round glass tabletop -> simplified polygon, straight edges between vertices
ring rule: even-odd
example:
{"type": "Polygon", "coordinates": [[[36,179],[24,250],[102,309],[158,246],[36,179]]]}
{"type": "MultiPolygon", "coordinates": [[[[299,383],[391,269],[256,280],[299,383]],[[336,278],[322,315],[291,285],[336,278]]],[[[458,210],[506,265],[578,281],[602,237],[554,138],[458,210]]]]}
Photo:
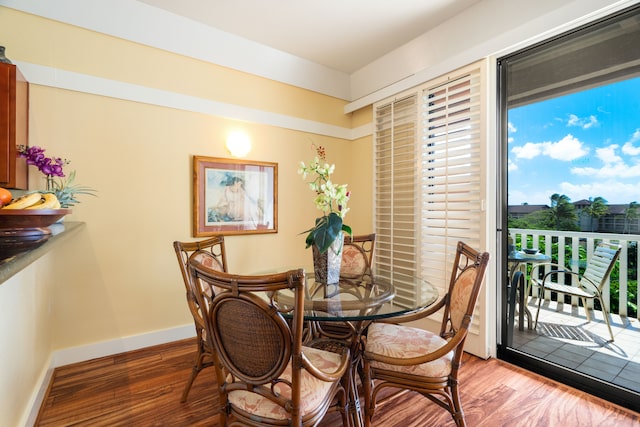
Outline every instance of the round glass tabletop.
{"type": "MultiPolygon", "coordinates": [[[[428,282],[416,277],[385,271],[377,271],[372,275],[366,275],[359,279],[347,278],[341,278],[337,284],[326,284],[316,282],[313,273],[306,273],[307,286],[305,292],[304,316],[305,320],[327,321],[339,321],[372,320],[396,316],[426,308],[436,302],[439,296],[438,290],[428,282]]],[[[282,307],[293,304],[292,293],[285,291],[275,295],[274,300],[282,307]]]]}

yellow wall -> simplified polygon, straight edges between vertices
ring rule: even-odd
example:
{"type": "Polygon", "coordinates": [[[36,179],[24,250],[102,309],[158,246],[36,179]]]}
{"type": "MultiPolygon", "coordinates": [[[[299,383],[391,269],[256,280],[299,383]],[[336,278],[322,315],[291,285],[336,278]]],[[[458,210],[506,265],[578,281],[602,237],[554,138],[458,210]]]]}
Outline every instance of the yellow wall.
{"type": "MultiPolygon", "coordinates": [[[[29,372],[27,380],[3,376],[0,392],[0,414],[13,414],[16,424],[33,392],[49,352],[178,327],[191,322],[172,245],[173,240],[192,240],[192,155],[230,157],[223,146],[227,133],[233,129],[242,129],[250,135],[254,146],[247,159],[278,163],[278,233],[227,237],[228,263],[232,272],[246,273],[282,267],[311,265],[311,255],[300,232],[310,227],[318,213],[312,202],[313,196],[297,173],[298,162],[312,158],[311,142],[325,146],[329,162],[336,163],[335,183],[348,183],[353,195],[346,221],[358,233],[372,232],[372,157],[370,137],[352,141],[276,127],[58,88],[32,84],[30,88],[30,144],[46,148],[46,154],[70,159],[67,171],[77,170],[77,183],[98,189],[98,198],[84,196],[67,221],[86,221],[86,228],[67,243],[63,255],[37,269],[39,276],[26,272],[0,285],[0,312],[2,316],[0,347],[1,373],[20,365],[29,372]],[[49,308],[30,297],[37,292],[47,292],[49,308]],[[24,319],[41,318],[39,328],[26,328],[24,319]],[[52,273],[44,291],[39,280],[50,268],[52,273]],[[30,360],[34,351],[41,356],[30,360]]],[[[345,128],[352,127],[352,117],[343,113],[345,101],[71,26],[0,7],[0,40],[13,60],[179,93],[345,128]]],[[[43,188],[44,180],[35,167],[30,169],[31,188],[43,188]]],[[[358,125],[366,124],[366,112],[356,112],[358,125]]]]}

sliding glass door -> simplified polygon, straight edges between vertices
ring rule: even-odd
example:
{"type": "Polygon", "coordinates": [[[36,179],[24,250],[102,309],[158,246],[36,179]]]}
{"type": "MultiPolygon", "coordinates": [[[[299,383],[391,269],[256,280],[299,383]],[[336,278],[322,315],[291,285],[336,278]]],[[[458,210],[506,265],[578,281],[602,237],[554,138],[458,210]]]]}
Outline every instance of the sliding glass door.
{"type": "Polygon", "coordinates": [[[501,229],[498,234],[502,242],[502,317],[499,356],[568,384],[628,407],[640,402],[640,339],[637,289],[640,233],[640,50],[640,7],[636,7],[503,58],[498,61],[501,150],[501,229]],[[602,241],[621,248],[619,257],[603,283],[601,298],[585,300],[540,288],[540,281],[554,281],[567,286],[580,287],[579,278],[593,266],[598,246],[602,241]],[[566,270],[571,273],[548,274],[551,270],[566,270]],[[610,334],[605,319],[612,325],[610,334]],[[555,266],[544,266],[551,261],[555,266]]]}

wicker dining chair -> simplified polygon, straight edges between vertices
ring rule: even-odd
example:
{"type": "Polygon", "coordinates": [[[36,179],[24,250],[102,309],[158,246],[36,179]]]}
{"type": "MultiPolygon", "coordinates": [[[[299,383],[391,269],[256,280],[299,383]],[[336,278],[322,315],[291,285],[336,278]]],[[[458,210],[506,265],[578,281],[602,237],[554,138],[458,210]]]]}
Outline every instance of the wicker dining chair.
{"type": "Polygon", "coordinates": [[[197,344],[197,355],[192,371],[181,397],[181,402],[186,402],[189,392],[196,377],[201,370],[213,365],[213,348],[207,343],[203,314],[196,297],[198,291],[191,283],[188,268],[188,260],[192,256],[209,267],[221,271],[227,271],[227,264],[224,239],[223,235],[218,235],[196,242],[183,242],[175,241],[173,244],[180,268],[186,292],[187,303],[193,318],[196,332],[197,344]]]}
{"type": "Polygon", "coordinates": [[[345,236],[342,254],[340,277],[355,279],[371,273],[371,268],[375,244],[375,233],[370,234],[351,236],[345,236]]]}
{"type": "Polygon", "coordinates": [[[563,295],[573,296],[582,300],[587,320],[591,321],[590,309],[587,305],[587,300],[598,300],[601,308],[603,317],[608,329],[612,343],[614,339],[614,335],[610,324],[609,315],[602,297],[603,290],[609,278],[621,251],[620,245],[605,242],[601,242],[597,246],[587,265],[583,274],[563,268],[557,264],[549,263],[535,264],[531,272],[531,285],[538,285],[539,295],[534,325],[534,329],[537,328],[541,305],[547,291],[558,293],[558,301],[560,302],[563,295]],[[559,283],[558,279],[560,275],[565,275],[568,280],[571,276],[576,278],[575,285],[559,283]]]}
{"type": "Polygon", "coordinates": [[[365,425],[370,427],[377,403],[396,397],[396,392],[378,399],[378,393],[386,387],[417,392],[449,411],[458,426],[465,426],[466,422],[460,400],[458,388],[458,377],[464,345],[489,258],[488,252],[480,253],[462,242],[458,242],[448,291],[438,303],[424,310],[391,319],[376,321],[369,326],[365,343],[363,372],[364,378],[365,414],[365,425]],[[439,334],[400,324],[428,316],[441,309],[445,310],[439,334]]]}
{"type": "Polygon", "coordinates": [[[208,341],[213,348],[219,392],[220,425],[283,426],[312,426],[317,424],[329,410],[341,411],[343,423],[347,423],[346,412],[347,397],[341,381],[351,361],[348,348],[340,354],[302,346],[305,272],[301,269],[276,274],[255,276],[234,275],[210,269],[192,257],[188,263],[192,282],[202,283],[197,287],[203,291],[198,295],[201,307],[209,307],[204,319],[208,341]],[[295,300],[293,308],[281,308],[275,300],[277,292],[284,292],[295,300]]]}

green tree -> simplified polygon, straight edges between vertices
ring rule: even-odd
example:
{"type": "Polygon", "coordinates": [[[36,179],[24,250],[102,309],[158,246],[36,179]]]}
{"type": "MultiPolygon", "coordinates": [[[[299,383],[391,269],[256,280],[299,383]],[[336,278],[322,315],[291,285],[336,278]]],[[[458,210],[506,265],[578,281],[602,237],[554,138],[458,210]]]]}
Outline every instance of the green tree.
{"type": "Polygon", "coordinates": [[[552,213],[550,209],[545,209],[543,210],[536,211],[519,218],[509,218],[508,223],[509,228],[535,229],[540,230],[555,230],[555,222],[552,213]]]}
{"type": "Polygon", "coordinates": [[[577,222],[578,218],[575,209],[575,207],[568,196],[555,193],[550,197],[551,201],[551,210],[554,220],[556,230],[578,230],[577,222]]]}
{"type": "Polygon", "coordinates": [[[637,202],[633,201],[628,206],[624,211],[625,215],[625,220],[623,233],[630,233],[630,223],[631,221],[640,217],[640,212],[637,211],[640,206],[637,202]]]}
{"type": "Polygon", "coordinates": [[[594,232],[594,219],[597,225],[599,219],[607,214],[610,208],[607,205],[607,200],[599,196],[594,199],[589,198],[591,203],[588,207],[584,209],[584,213],[591,218],[590,225],[590,231],[594,232]]]}

